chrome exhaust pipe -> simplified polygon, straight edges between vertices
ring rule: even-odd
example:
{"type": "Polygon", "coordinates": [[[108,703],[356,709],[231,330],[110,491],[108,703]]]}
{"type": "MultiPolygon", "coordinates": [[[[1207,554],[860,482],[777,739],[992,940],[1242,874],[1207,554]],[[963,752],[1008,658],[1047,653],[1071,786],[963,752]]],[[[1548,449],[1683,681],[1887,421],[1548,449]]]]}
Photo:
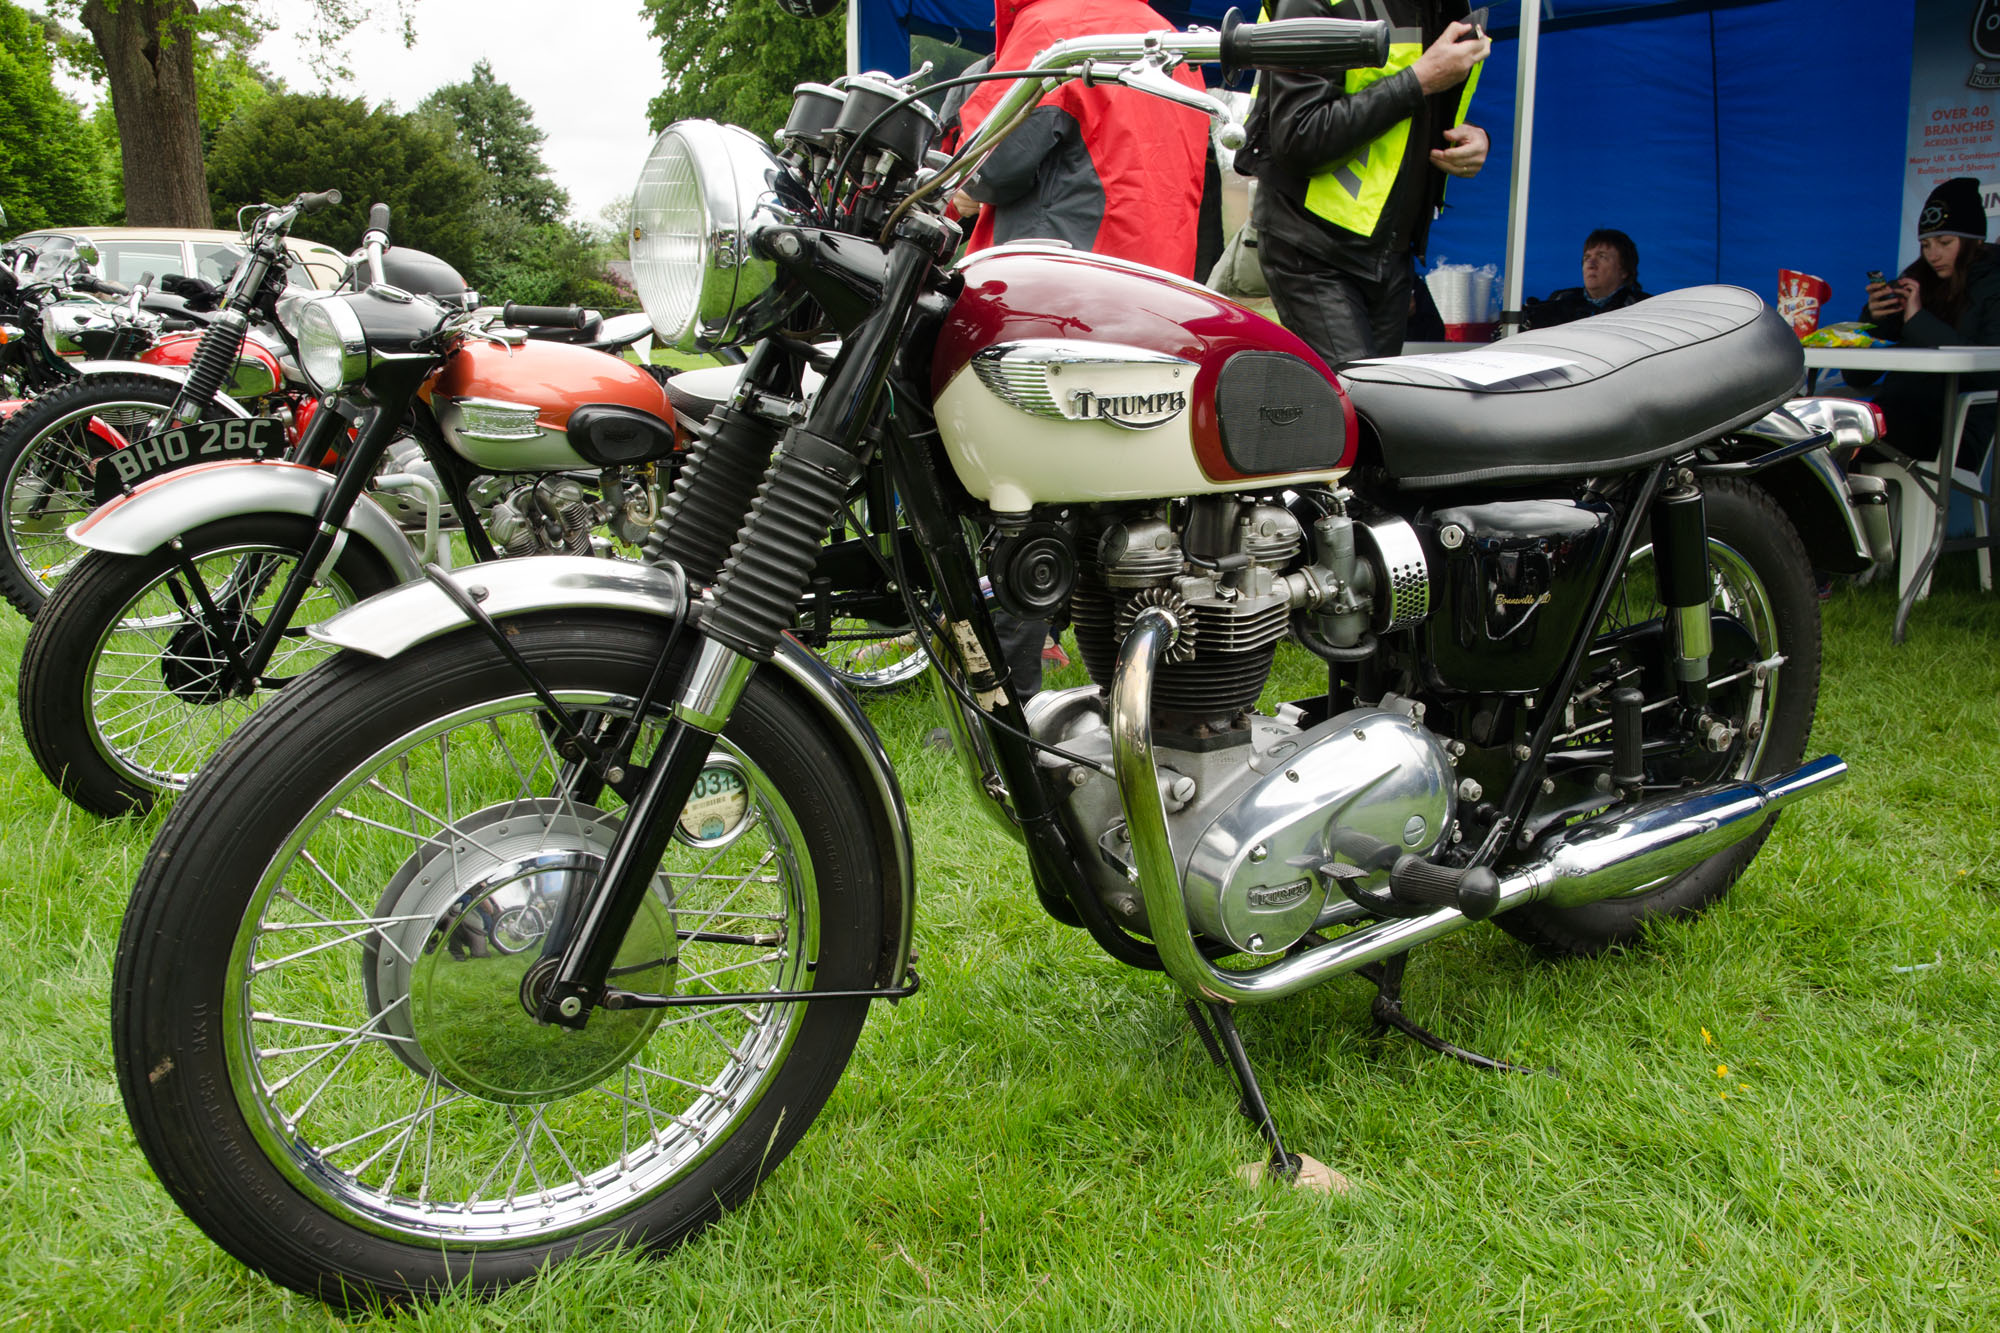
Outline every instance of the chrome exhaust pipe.
{"type": "Polygon", "coordinates": [[[1498,912],[1542,900],[1561,907],[1576,906],[1640,890],[1674,876],[1757,832],[1768,816],[1818,789],[1843,782],[1848,768],[1838,756],[1826,755],[1765,781],[1745,780],[1658,799],[1577,829],[1538,860],[1501,878],[1498,912]]]}
{"type": "MultiPolygon", "coordinates": [[[[1241,971],[1219,969],[1200,953],[1187,916],[1157,778],[1151,739],[1150,701],[1157,664],[1180,632],[1171,613],[1157,607],[1141,610],[1121,647],[1110,693],[1113,763],[1132,848],[1134,870],[1165,970],[1187,992],[1223,1003],[1260,1003],[1278,999],[1474,924],[1453,908],[1361,927],[1336,940],[1269,964],[1241,971]]],[[[1764,782],[1740,781],[1656,800],[1579,829],[1538,860],[1501,878],[1499,911],[1541,901],[1570,907],[1638,890],[1679,873],[1755,833],[1770,814],[1817,789],[1836,784],[1847,775],[1845,762],[1829,754],[1764,782]]]]}

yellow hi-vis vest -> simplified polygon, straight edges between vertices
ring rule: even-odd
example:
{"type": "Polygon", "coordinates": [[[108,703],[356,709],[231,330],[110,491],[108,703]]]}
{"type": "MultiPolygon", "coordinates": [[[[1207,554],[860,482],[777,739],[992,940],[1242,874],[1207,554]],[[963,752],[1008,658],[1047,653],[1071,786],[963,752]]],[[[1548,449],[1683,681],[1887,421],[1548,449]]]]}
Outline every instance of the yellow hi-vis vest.
{"type": "MultiPolygon", "coordinates": [[[[1347,157],[1336,162],[1309,180],[1304,202],[1309,213],[1364,237],[1373,234],[1400,170],[1410,131],[1410,119],[1405,118],[1347,157]]],[[[1394,28],[1387,62],[1383,66],[1347,70],[1343,90],[1350,96],[1415,64],[1424,51],[1421,28],[1394,28]]],[[[1464,124],[1481,68],[1475,65],[1466,80],[1451,125],[1464,124]]],[[[1388,16],[1376,0],[1360,0],[1360,7],[1369,18],[1386,20],[1388,16]]],[[[1269,21],[1268,6],[1259,21],[1269,21]]]]}

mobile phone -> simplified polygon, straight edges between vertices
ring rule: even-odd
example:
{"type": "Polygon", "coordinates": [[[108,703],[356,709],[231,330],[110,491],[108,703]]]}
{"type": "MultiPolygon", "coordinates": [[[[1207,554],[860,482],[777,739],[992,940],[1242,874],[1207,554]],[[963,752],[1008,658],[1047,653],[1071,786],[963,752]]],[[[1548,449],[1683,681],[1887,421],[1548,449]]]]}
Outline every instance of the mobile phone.
{"type": "Polygon", "coordinates": [[[1881,270],[1870,270],[1867,275],[1868,282],[1871,284],[1880,284],[1888,282],[1881,270]]]}
{"type": "Polygon", "coordinates": [[[1471,25],[1472,31],[1471,35],[1460,40],[1476,40],[1484,36],[1484,29],[1488,19],[1488,7],[1483,6],[1470,12],[1463,21],[1471,25]]]}

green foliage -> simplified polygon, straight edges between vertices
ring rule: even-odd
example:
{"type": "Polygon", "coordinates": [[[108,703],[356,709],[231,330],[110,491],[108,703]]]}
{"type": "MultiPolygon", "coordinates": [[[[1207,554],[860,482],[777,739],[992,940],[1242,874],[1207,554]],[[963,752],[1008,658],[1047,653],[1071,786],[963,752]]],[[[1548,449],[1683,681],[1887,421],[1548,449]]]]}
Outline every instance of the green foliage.
{"type": "Polygon", "coordinates": [[[34,18],[8,0],[0,0],[0,201],[14,231],[53,225],[87,225],[103,221],[109,203],[99,142],[76,105],[57,91],[52,80],[53,59],[46,32],[34,18]]]}
{"type": "Polygon", "coordinates": [[[469,80],[441,88],[419,104],[413,118],[456,141],[460,152],[480,169],[482,189],[463,203],[477,238],[467,275],[487,300],[553,305],[620,306],[628,302],[601,279],[602,262],[591,234],[564,219],[569,197],[554,181],[540,149],[546,134],[534,123],[532,109],[481,60],[474,65],[469,80]]]}
{"type": "Polygon", "coordinates": [[[492,179],[487,200],[497,207],[538,224],[558,220],[568,205],[568,196],[552,179],[540,148],[547,135],[534,123],[532,108],[507,85],[496,80],[488,61],[478,60],[468,81],[440,88],[418,105],[417,114],[433,117],[450,128],[492,179]]]}
{"type": "Polygon", "coordinates": [[[649,103],[649,118],[655,131],[679,119],[702,117],[738,125],[764,136],[776,130],[788,115],[795,85],[807,81],[829,82],[845,71],[845,8],[819,21],[793,18],[768,0],[729,0],[717,5],[708,0],[643,0],[643,11],[651,17],[653,34],[661,44],[666,89],[649,103]]]}
{"type": "Polygon", "coordinates": [[[486,196],[486,175],[456,141],[430,120],[366,106],[360,99],[279,93],[257,100],[221,130],[208,160],[209,188],[218,226],[234,226],[238,206],[287,199],[300,192],[338,188],[345,198],[337,207],[300,219],[294,233],[348,251],[358,245],[369,207],[376,201],[390,205],[394,242],[433,253],[468,274],[474,271],[482,240],[474,205],[486,196]]]}

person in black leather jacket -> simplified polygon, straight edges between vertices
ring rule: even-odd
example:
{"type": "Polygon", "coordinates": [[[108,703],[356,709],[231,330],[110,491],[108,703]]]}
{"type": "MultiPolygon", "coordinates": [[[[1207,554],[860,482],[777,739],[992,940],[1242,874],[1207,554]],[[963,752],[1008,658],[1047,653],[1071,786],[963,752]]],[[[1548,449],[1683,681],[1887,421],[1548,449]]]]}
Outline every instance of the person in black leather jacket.
{"type": "Polygon", "coordinates": [[[1616,229],[1602,228],[1592,231],[1585,240],[1582,259],[1583,285],[1554,291],[1546,300],[1524,302],[1523,329],[1547,328],[1612,310],[1625,308],[1648,298],[1638,281],[1639,256],[1636,245],[1626,233],[1616,229]]]}
{"type": "Polygon", "coordinates": [[[1477,174],[1489,150],[1486,132],[1463,122],[1473,72],[1490,50],[1490,41],[1468,22],[1465,0],[1276,0],[1266,11],[1270,18],[1333,17],[1355,20],[1388,19],[1393,29],[1389,74],[1362,68],[1323,76],[1269,72],[1261,73],[1249,144],[1237,155],[1237,169],[1260,180],[1253,211],[1263,266],[1280,320],[1332,365],[1401,351],[1409,316],[1415,257],[1421,256],[1448,177],[1477,174]]]}

